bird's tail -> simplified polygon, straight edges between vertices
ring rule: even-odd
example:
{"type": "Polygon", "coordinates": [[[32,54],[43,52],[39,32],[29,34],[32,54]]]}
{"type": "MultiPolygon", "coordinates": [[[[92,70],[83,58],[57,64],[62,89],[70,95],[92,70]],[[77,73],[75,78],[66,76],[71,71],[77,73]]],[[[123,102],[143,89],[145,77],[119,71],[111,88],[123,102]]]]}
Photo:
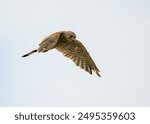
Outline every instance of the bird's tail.
{"type": "Polygon", "coordinates": [[[30,52],[22,56],[22,57],[26,57],[38,51],[36,50],[34,50],[30,52]]]}

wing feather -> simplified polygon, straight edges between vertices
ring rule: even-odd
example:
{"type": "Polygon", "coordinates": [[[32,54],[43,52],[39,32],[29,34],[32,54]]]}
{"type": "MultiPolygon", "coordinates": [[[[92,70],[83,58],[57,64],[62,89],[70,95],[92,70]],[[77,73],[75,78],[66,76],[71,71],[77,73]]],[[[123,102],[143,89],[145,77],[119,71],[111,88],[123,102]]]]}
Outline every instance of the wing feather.
{"type": "Polygon", "coordinates": [[[38,52],[45,52],[52,49],[56,47],[56,43],[57,44],[62,33],[61,32],[58,32],[54,33],[50,35],[43,39],[41,43],[39,45],[38,52]]]}
{"type": "Polygon", "coordinates": [[[59,51],[62,52],[65,57],[72,59],[73,62],[74,60],[74,63],[82,69],[83,69],[91,74],[92,74],[92,70],[96,72],[95,73],[99,76],[100,76],[99,71],[97,67],[91,57],[86,49],[81,42],[77,40],[74,40],[70,42],[63,42],[65,43],[55,48],[59,51]]]}

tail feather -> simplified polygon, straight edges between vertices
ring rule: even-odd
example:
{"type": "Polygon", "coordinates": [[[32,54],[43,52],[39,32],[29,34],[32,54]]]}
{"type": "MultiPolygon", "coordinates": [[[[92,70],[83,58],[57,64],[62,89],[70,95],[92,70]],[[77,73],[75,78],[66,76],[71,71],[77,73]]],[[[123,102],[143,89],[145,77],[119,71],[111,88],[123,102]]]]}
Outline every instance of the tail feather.
{"type": "Polygon", "coordinates": [[[34,50],[30,52],[22,56],[22,57],[26,57],[38,51],[36,50],[34,50]]]}

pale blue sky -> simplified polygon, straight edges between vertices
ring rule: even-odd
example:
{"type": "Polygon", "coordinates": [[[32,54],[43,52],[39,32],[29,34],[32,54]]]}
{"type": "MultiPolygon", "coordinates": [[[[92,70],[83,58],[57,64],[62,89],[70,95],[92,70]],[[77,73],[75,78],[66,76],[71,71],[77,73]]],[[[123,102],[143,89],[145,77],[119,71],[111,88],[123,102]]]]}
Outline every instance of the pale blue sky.
{"type": "Polygon", "coordinates": [[[105,106],[150,106],[150,75],[150,64],[150,0],[0,0],[0,54],[1,58],[0,65],[0,106],[81,106],[98,107],[105,106]],[[96,74],[90,75],[79,68],[70,60],[63,57],[63,55],[55,50],[50,51],[46,53],[35,54],[27,58],[21,58],[22,55],[38,47],[38,45],[44,37],[56,31],[60,31],[61,30],[69,30],[74,31],[77,35],[77,39],[81,41],[85,46],[101,71],[101,79],[96,74]]]}

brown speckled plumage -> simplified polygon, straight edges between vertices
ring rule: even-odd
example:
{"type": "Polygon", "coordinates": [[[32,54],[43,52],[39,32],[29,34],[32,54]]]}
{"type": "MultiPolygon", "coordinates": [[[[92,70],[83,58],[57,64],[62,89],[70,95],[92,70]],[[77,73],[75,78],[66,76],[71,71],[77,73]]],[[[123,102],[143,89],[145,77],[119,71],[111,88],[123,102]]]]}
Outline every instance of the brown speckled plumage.
{"type": "Polygon", "coordinates": [[[73,60],[77,66],[78,66],[91,74],[93,70],[99,77],[100,76],[99,71],[99,70],[89,54],[87,50],[83,45],[81,42],[76,39],[76,34],[74,32],[70,31],[61,31],[59,32],[54,33],[43,39],[43,41],[39,44],[39,48],[28,53],[22,56],[22,57],[26,57],[32,54],[32,53],[39,52],[47,52],[47,51],[55,48],[59,51],[63,53],[63,55],[73,60]]]}

